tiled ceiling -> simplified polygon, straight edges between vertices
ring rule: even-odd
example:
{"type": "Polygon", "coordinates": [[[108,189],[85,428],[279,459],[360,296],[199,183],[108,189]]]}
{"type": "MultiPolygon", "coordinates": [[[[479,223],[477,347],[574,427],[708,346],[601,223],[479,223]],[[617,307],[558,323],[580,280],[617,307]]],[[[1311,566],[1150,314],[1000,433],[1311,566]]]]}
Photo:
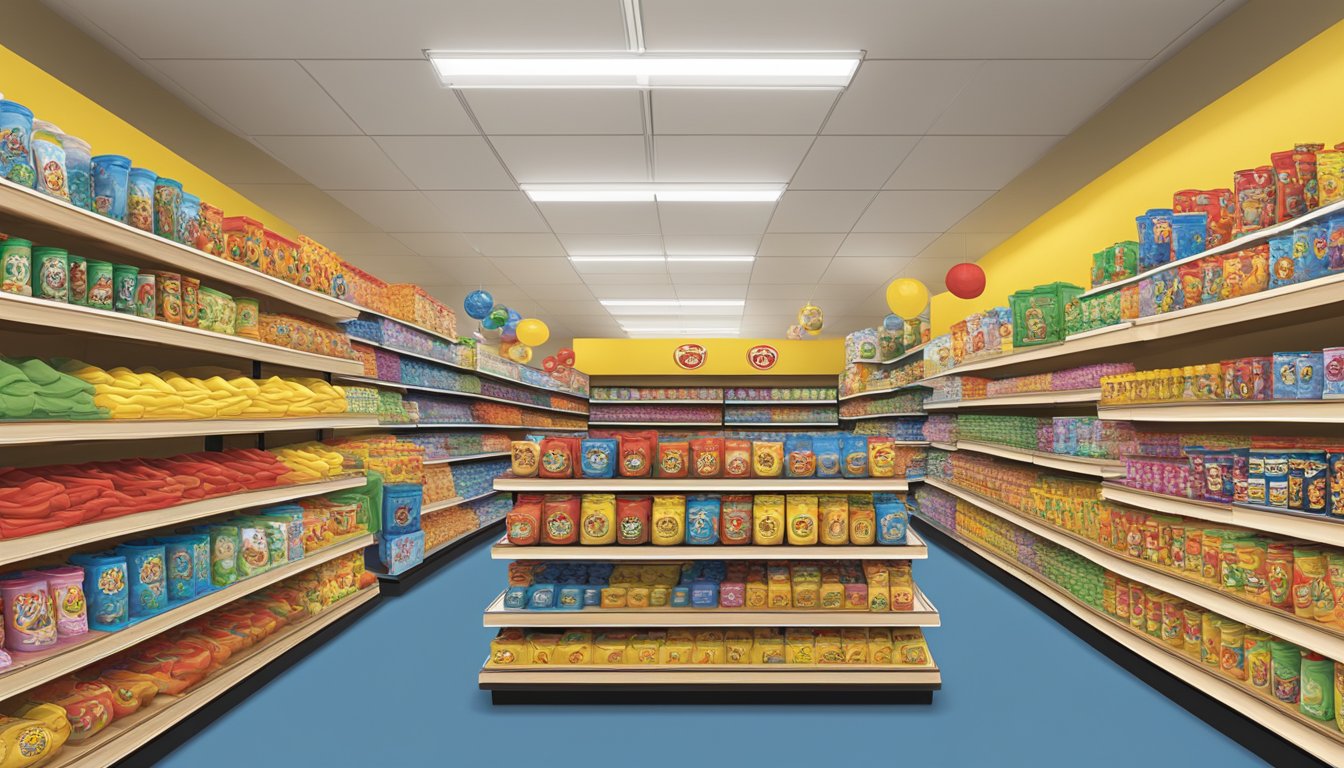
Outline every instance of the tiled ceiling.
{"type": "Polygon", "coordinates": [[[440,88],[422,50],[628,50],[625,3],[620,0],[392,0],[372,5],[346,0],[235,0],[225,3],[142,0],[132,6],[89,0],[45,0],[49,5],[220,125],[252,141],[311,184],[250,179],[238,189],[366,269],[390,280],[419,282],[452,305],[479,286],[520,312],[547,319],[556,338],[621,335],[620,325],[598,302],[603,299],[741,299],[744,309],[652,316],[650,322],[739,323],[743,335],[781,336],[801,304],[821,304],[835,335],[869,324],[884,312],[883,286],[898,275],[921,279],[937,291],[949,266],[978,258],[1027,221],[992,232],[947,232],[1135,80],[1241,4],[1243,0],[1132,0],[1125,2],[945,0],[636,0],[647,50],[862,50],[867,55],[847,91],[451,91],[440,88]],[[521,182],[788,182],[779,203],[532,203],[517,187],[521,182]],[[567,256],[756,255],[755,263],[572,263],[567,256]]]}

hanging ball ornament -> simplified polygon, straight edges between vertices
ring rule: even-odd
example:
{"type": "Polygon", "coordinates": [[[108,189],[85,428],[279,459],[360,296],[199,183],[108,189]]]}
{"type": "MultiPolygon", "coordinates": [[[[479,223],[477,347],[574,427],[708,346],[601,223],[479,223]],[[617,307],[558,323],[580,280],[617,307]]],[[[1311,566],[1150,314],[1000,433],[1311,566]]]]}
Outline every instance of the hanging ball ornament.
{"type": "Polygon", "coordinates": [[[974,299],[983,294],[986,284],[986,277],[982,268],[972,263],[960,263],[949,269],[945,277],[946,288],[955,296],[961,299],[974,299]]]}
{"type": "Polygon", "coordinates": [[[482,325],[489,330],[498,330],[506,324],[508,319],[508,309],[502,305],[495,305],[482,321],[482,325]]]}
{"type": "Polygon", "coordinates": [[[924,310],[928,303],[929,297],[928,291],[922,282],[909,278],[900,278],[891,282],[886,288],[886,298],[888,306],[892,312],[901,317],[907,319],[918,317],[924,310]]]}
{"type": "Polygon", "coordinates": [[[801,325],[793,324],[795,325],[790,325],[786,333],[786,338],[793,340],[800,340],[804,338],[804,331],[801,325]]]}
{"type": "Polygon", "coordinates": [[[517,338],[524,344],[535,347],[545,344],[549,338],[549,329],[543,321],[535,318],[527,318],[519,321],[516,330],[517,338]]]}
{"type": "Polygon", "coordinates": [[[507,309],[508,316],[505,326],[511,328],[515,327],[521,321],[522,317],[519,313],[511,309],[507,309]]]}
{"type": "Polygon", "coordinates": [[[493,298],[489,292],[482,290],[474,290],[465,297],[464,308],[468,316],[477,320],[483,320],[489,315],[494,305],[493,298]]]}
{"type": "Polygon", "coordinates": [[[824,317],[822,309],[810,303],[800,309],[797,316],[798,325],[810,334],[815,335],[820,333],[824,324],[824,317]]]}
{"type": "Polygon", "coordinates": [[[888,314],[883,321],[883,329],[887,331],[899,331],[903,329],[904,325],[904,321],[896,314],[888,314]]]}
{"type": "Polygon", "coordinates": [[[500,330],[500,337],[503,342],[517,342],[518,340],[516,333],[516,329],[506,323],[500,330]]]}
{"type": "Polygon", "coordinates": [[[548,356],[542,360],[542,368],[545,372],[550,373],[554,372],[558,365],[556,358],[556,356],[548,356]]]}
{"type": "Polygon", "coordinates": [[[507,352],[508,359],[521,364],[525,364],[531,361],[533,354],[532,347],[521,343],[517,343],[510,346],[507,352]]]}

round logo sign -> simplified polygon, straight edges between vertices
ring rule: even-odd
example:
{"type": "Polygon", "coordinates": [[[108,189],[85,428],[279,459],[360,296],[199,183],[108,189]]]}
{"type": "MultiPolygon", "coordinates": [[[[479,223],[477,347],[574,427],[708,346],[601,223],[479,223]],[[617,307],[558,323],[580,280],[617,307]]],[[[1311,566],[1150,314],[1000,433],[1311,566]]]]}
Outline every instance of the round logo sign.
{"type": "Polygon", "coordinates": [[[773,347],[769,345],[758,345],[749,349],[747,353],[747,360],[752,367],[758,370],[768,370],[774,367],[778,360],[778,351],[773,347]]]}
{"type": "Polygon", "coordinates": [[[697,344],[684,344],[677,347],[674,351],[674,361],[681,369],[692,370],[702,367],[705,363],[707,352],[704,346],[697,344]]]}

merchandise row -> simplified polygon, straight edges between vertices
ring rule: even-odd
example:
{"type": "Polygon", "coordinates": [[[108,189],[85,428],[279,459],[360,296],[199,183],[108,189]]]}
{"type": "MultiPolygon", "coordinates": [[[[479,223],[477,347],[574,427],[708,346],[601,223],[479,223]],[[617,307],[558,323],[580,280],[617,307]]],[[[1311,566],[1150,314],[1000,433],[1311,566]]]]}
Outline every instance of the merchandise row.
{"type": "Polygon", "coordinates": [[[923,403],[928,393],[922,390],[888,394],[846,400],[839,404],[839,414],[842,419],[860,419],[921,414],[923,407],[923,403]]]}
{"type": "Polygon", "coordinates": [[[863,329],[848,334],[845,339],[845,349],[846,363],[883,363],[898,362],[907,352],[929,341],[929,325],[923,317],[903,319],[895,315],[888,315],[880,327],[863,329]]]}
{"type": "Polygon", "coordinates": [[[1104,377],[1121,375],[1135,371],[1131,363],[1108,363],[1077,367],[1053,372],[997,379],[990,379],[972,376],[946,376],[931,380],[928,385],[933,389],[925,405],[946,402],[959,402],[1010,397],[1016,395],[1042,394],[1053,392],[1075,392],[1098,389],[1104,377]]]}
{"type": "Polygon", "coordinates": [[[834,387],[797,387],[773,386],[720,388],[714,387],[598,386],[591,389],[591,400],[598,401],[670,403],[683,404],[717,404],[751,402],[833,402],[838,394],[834,387]]]}
{"type": "Polygon", "coordinates": [[[362,360],[365,377],[387,385],[447,392],[454,392],[562,411],[587,414],[587,405],[582,399],[545,390],[511,384],[492,378],[483,378],[473,373],[463,371],[444,363],[429,361],[414,357],[404,357],[392,351],[356,343],[353,346],[362,360]]]}
{"type": "Polygon", "coordinates": [[[471,533],[503,520],[512,508],[512,502],[508,495],[492,495],[485,498],[456,505],[437,511],[424,514],[421,519],[421,526],[425,534],[425,550],[427,554],[440,547],[471,533]]]}
{"type": "Polygon", "coordinates": [[[1334,347],[1319,351],[1278,352],[1274,354],[1171,369],[1147,370],[1103,378],[1101,382],[1101,406],[1137,403],[1220,400],[1315,400],[1344,397],[1344,347],[1334,347]]]}

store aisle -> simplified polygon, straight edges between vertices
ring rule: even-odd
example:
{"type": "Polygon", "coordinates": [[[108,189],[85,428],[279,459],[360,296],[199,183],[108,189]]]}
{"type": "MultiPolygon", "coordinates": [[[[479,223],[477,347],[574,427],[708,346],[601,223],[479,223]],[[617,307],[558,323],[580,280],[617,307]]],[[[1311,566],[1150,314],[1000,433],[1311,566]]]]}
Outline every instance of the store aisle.
{"type": "Polygon", "coordinates": [[[823,765],[834,761],[837,744],[848,749],[846,762],[904,763],[922,766],[1007,765],[1006,754],[1044,766],[1078,764],[1132,768],[1137,743],[1146,755],[1199,755],[1202,764],[1231,768],[1264,763],[1111,662],[990,578],[940,548],[915,566],[919,584],[943,612],[944,627],[929,631],[933,652],[943,669],[944,685],[931,706],[817,707],[491,707],[488,693],[476,689],[476,675],[493,631],[480,626],[481,610],[504,582],[505,562],[491,561],[484,546],[399,599],[386,599],[378,609],[229,713],[160,764],[174,768],[230,768],[237,764],[240,747],[275,764],[347,766],[473,762],[520,765],[611,765],[637,757],[640,765],[682,767],[705,761],[704,745],[716,745],[712,764],[823,765]]]}

